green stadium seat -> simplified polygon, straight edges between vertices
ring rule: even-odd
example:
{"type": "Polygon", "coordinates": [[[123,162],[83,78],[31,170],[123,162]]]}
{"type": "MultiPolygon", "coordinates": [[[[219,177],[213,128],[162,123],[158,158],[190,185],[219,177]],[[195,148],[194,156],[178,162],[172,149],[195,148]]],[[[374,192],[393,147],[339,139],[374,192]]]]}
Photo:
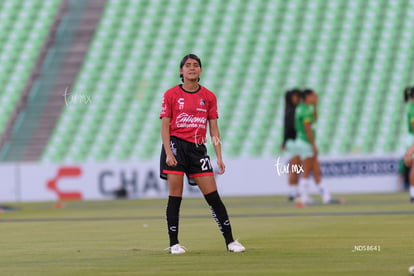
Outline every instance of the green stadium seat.
{"type": "Polygon", "coordinates": [[[0,20],[2,23],[2,27],[0,31],[0,95],[3,99],[0,103],[0,117],[2,121],[0,125],[0,133],[3,132],[7,122],[18,101],[32,70],[37,56],[46,37],[50,25],[53,19],[60,1],[56,0],[49,0],[47,1],[2,1],[2,5],[0,5],[0,20]]]}
{"type": "Polygon", "coordinates": [[[159,153],[160,140],[158,116],[162,94],[166,89],[178,83],[178,63],[180,57],[189,52],[199,54],[203,60],[204,70],[201,83],[216,93],[219,100],[220,124],[225,155],[233,157],[242,156],[274,156],[279,151],[282,135],[284,91],[292,87],[313,87],[320,96],[318,128],[318,142],[322,154],[343,154],[359,150],[368,153],[394,152],[398,147],[394,137],[404,136],[399,112],[403,106],[399,98],[403,84],[414,80],[409,55],[414,49],[414,23],[409,20],[411,0],[406,4],[388,2],[380,5],[377,1],[262,1],[251,3],[247,1],[196,1],[189,6],[187,1],[178,0],[172,1],[154,0],[150,5],[148,1],[109,1],[73,90],[90,91],[94,103],[87,107],[66,108],[43,156],[43,160],[119,160],[156,158],[159,153]],[[59,145],[68,132],[86,143],[77,149],[73,142],[68,151],[60,150],[59,145]],[[380,110],[385,107],[383,98],[388,98],[390,119],[386,119],[380,110]],[[389,127],[375,130],[372,122],[389,122],[389,127]],[[153,76],[158,76],[159,81],[154,81],[153,76]]]}

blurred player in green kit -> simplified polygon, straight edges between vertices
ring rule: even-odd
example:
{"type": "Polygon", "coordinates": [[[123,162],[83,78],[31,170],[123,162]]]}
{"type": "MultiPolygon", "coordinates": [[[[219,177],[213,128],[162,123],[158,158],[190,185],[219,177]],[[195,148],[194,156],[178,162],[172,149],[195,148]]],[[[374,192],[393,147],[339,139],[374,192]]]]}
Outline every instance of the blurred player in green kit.
{"type": "Polygon", "coordinates": [[[411,167],[410,172],[409,178],[410,186],[409,190],[411,203],[414,203],[414,171],[412,168],[413,163],[414,145],[414,87],[409,87],[404,90],[404,101],[407,102],[407,124],[408,132],[406,140],[406,146],[408,149],[405,155],[405,162],[408,167],[411,167]]]}
{"type": "Polygon", "coordinates": [[[318,149],[316,144],[316,140],[314,127],[315,122],[317,119],[317,106],[318,98],[316,93],[312,89],[307,89],[302,92],[302,102],[296,107],[295,122],[295,127],[297,132],[296,145],[300,153],[300,159],[301,159],[304,171],[300,178],[299,185],[301,192],[300,202],[306,205],[314,203],[314,201],[310,198],[309,194],[310,174],[312,173],[322,199],[323,204],[336,203],[341,203],[343,202],[332,198],[330,193],[327,188],[322,184],[320,165],[318,159],[318,149]]]}

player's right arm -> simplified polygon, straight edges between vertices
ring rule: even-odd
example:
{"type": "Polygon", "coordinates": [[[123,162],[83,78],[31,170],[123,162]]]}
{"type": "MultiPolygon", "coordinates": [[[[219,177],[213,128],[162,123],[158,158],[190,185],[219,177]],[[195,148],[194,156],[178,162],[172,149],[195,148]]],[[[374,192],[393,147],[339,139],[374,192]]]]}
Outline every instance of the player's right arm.
{"type": "Polygon", "coordinates": [[[177,161],[171,149],[170,144],[170,129],[169,131],[171,119],[170,117],[162,117],[161,130],[161,135],[162,141],[166,155],[166,164],[169,166],[176,166],[178,162],[177,161]]]}

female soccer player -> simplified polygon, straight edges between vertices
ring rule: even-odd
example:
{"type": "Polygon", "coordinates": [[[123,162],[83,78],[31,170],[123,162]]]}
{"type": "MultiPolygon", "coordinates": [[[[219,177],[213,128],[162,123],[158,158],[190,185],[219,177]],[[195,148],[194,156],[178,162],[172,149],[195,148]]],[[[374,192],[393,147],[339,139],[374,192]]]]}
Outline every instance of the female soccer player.
{"type": "Polygon", "coordinates": [[[411,167],[410,172],[409,178],[410,186],[409,190],[411,203],[414,203],[414,169],[412,169],[412,155],[414,152],[414,87],[409,87],[404,90],[404,100],[407,104],[407,115],[408,123],[407,128],[408,126],[407,145],[408,149],[405,158],[405,162],[408,167],[411,167]]]}
{"type": "Polygon", "coordinates": [[[174,254],[181,254],[187,251],[178,243],[179,213],[182,199],[184,175],[196,183],[203,194],[212,211],[212,215],[223,235],[229,252],[245,252],[245,247],[233,238],[231,226],[226,209],[218,193],[211,163],[205,147],[207,127],[208,126],[217,158],[218,174],[224,174],[225,166],[222,156],[219,130],[217,121],[218,117],[216,95],[198,83],[202,72],[202,65],[200,60],[194,53],[184,56],[180,64],[180,77],[183,83],[166,91],[163,98],[162,109],[160,113],[161,123],[161,135],[163,143],[160,160],[160,177],[168,181],[169,195],[166,211],[167,225],[170,242],[169,253],[174,254]]]}
{"type": "MultiPolygon", "coordinates": [[[[299,153],[295,145],[296,134],[295,123],[295,113],[296,107],[300,101],[300,90],[296,89],[286,91],[285,100],[284,130],[283,142],[281,148],[286,153],[286,157],[289,161],[290,168],[294,167],[298,167],[301,163],[299,156],[299,153]]],[[[295,200],[299,195],[298,186],[299,174],[293,170],[289,170],[289,178],[288,176],[289,190],[288,199],[291,201],[295,200]]]]}
{"type": "Polygon", "coordinates": [[[315,136],[315,132],[313,128],[313,124],[317,118],[317,103],[318,99],[316,94],[313,90],[307,89],[302,92],[302,102],[297,106],[295,117],[295,124],[297,135],[296,145],[300,153],[300,158],[302,161],[304,171],[299,182],[299,186],[301,187],[301,203],[306,204],[312,203],[308,191],[310,179],[310,173],[312,172],[317,186],[318,186],[323,203],[340,203],[335,200],[333,200],[327,188],[322,183],[320,165],[317,157],[318,153],[318,149],[316,145],[315,136]]]}

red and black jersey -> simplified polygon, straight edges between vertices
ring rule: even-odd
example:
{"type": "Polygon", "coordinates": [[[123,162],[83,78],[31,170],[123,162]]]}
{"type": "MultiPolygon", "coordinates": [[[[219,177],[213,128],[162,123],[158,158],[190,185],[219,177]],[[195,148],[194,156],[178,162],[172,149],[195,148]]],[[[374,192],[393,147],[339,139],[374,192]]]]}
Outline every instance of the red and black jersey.
{"type": "Polygon", "coordinates": [[[195,92],[189,92],[184,90],[181,85],[177,85],[166,91],[163,98],[162,107],[160,114],[160,118],[167,117],[171,117],[170,130],[170,136],[174,136],[190,142],[199,144],[204,142],[206,140],[207,124],[208,119],[218,119],[217,104],[217,100],[215,94],[206,88],[202,86],[195,92]]]}

